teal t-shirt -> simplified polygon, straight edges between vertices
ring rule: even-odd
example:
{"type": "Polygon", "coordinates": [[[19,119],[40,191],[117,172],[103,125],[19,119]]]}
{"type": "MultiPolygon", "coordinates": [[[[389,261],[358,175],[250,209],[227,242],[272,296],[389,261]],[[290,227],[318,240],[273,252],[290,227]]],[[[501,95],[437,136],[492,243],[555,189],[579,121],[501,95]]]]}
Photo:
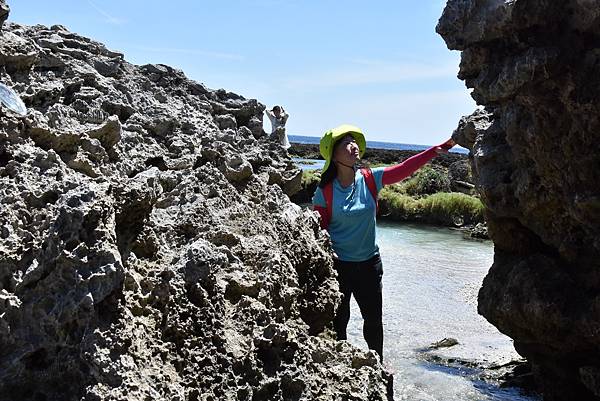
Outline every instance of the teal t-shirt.
{"type": "MultiPolygon", "coordinates": [[[[376,241],[376,204],[360,170],[355,172],[355,183],[344,189],[336,178],[333,182],[333,196],[332,215],[328,229],[332,242],[333,249],[340,260],[354,262],[365,261],[376,255],[379,251],[376,241]]],[[[313,205],[326,207],[325,199],[321,188],[318,186],[312,199],[313,205]]],[[[378,193],[383,186],[382,181],[384,167],[372,169],[378,193]]]]}

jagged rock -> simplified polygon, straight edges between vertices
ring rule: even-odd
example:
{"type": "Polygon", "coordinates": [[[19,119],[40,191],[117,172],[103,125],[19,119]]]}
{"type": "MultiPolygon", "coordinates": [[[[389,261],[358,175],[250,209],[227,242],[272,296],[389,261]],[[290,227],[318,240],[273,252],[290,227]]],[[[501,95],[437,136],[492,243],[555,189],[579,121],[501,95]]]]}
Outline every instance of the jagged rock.
{"type": "Polygon", "coordinates": [[[479,109],[469,116],[462,117],[457,128],[451,137],[458,143],[462,144],[469,149],[472,149],[477,139],[477,135],[487,130],[491,124],[490,119],[493,119],[492,114],[483,109],[479,109]]]}
{"type": "Polygon", "coordinates": [[[262,131],[263,104],[223,90],[211,90],[187,79],[182,72],[164,65],[133,66],[101,44],[70,32],[64,27],[23,26],[6,23],[0,48],[0,79],[11,84],[29,108],[27,117],[3,116],[0,120],[0,399],[95,400],[326,399],[387,400],[389,379],[374,354],[332,339],[331,322],[339,297],[326,235],[320,229],[316,216],[289,202],[288,196],[299,188],[301,173],[279,145],[268,141],[262,131]]]}
{"type": "Polygon", "coordinates": [[[596,44],[600,39],[600,0],[569,0],[556,2],[527,0],[450,0],[436,28],[451,49],[463,50],[459,75],[473,91],[473,97],[483,109],[462,120],[454,136],[459,144],[471,149],[472,169],[478,190],[485,205],[489,234],[495,244],[495,260],[479,294],[479,312],[504,333],[512,337],[518,352],[527,357],[546,400],[599,400],[597,373],[600,368],[600,339],[597,334],[600,327],[600,172],[599,65],[600,55],[596,44]]]}
{"type": "Polygon", "coordinates": [[[9,30],[4,26],[0,43],[0,67],[3,67],[9,73],[8,74],[31,69],[38,59],[38,52],[31,40],[25,39],[9,30]]]}
{"type": "Polygon", "coordinates": [[[5,0],[0,0],[0,31],[5,21],[8,17],[10,10],[9,6],[6,4],[5,0]]]}
{"type": "Polygon", "coordinates": [[[253,173],[252,167],[250,163],[241,157],[237,156],[228,159],[221,165],[224,176],[231,182],[235,182],[244,180],[250,177],[253,173]]]}
{"type": "Polygon", "coordinates": [[[98,128],[93,129],[87,132],[87,135],[91,138],[97,138],[105,149],[109,149],[119,142],[121,138],[122,131],[122,127],[119,120],[117,116],[111,116],[107,118],[106,122],[98,128]]]}

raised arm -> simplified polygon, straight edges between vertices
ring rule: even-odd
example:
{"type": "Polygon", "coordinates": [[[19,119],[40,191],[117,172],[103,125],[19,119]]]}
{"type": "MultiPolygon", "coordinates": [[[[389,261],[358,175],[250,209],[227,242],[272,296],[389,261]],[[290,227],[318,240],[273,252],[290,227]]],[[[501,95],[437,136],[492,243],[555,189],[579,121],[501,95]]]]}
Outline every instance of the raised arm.
{"type": "Polygon", "coordinates": [[[434,146],[418,154],[413,156],[398,164],[384,168],[382,179],[383,186],[398,183],[412,174],[440,153],[446,153],[454,145],[454,141],[451,139],[438,146],[434,146]]]}
{"type": "Polygon", "coordinates": [[[275,116],[271,110],[265,109],[265,112],[271,123],[273,123],[276,117],[275,116]]]}

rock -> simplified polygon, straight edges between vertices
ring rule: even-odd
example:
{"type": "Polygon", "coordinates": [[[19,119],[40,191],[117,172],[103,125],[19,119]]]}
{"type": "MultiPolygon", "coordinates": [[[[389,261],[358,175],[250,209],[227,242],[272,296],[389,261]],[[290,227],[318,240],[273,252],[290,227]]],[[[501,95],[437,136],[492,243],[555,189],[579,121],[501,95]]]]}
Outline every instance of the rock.
{"type": "Polygon", "coordinates": [[[470,44],[481,42],[488,42],[502,37],[505,32],[510,28],[511,18],[513,10],[512,6],[514,2],[510,0],[494,0],[486,1],[484,5],[480,5],[477,0],[449,0],[435,30],[446,40],[446,43],[450,49],[463,50],[470,44]]]}
{"type": "Polygon", "coordinates": [[[451,182],[456,181],[460,181],[464,183],[472,182],[472,177],[470,171],[470,167],[467,159],[457,161],[451,164],[448,169],[448,177],[451,182]]]}
{"type": "Polygon", "coordinates": [[[301,174],[285,151],[262,136],[263,104],[223,90],[213,90],[187,79],[182,72],[164,65],[134,66],[102,44],[69,32],[64,26],[23,26],[11,23],[4,26],[0,48],[0,75],[20,94],[30,111],[24,119],[2,114],[0,124],[0,400],[34,399],[89,400],[202,399],[325,399],[387,400],[389,378],[372,354],[332,339],[331,322],[340,299],[327,236],[320,229],[316,216],[290,203],[288,196],[298,190],[301,174]]]}
{"type": "Polygon", "coordinates": [[[583,383],[590,391],[592,391],[595,396],[600,397],[600,369],[594,366],[585,366],[580,368],[580,376],[583,383]]]}
{"type": "Polygon", "coordinates": [[[103,125],[98,128],[91,130],[86,133],[90,138],[97,138],[106,150],[110,149],[120,141],[122,132],[122,127],[119,120],[117,116],[109,116],[103,125]]]}
{"type": "Polygon", "coordinates": [[[479,223],[474,226],[467,228],[467,233],[469,238],[479,239],[484,240],[489,240],[490,238],[489,237],[487,225],[484,223],[479,223]]]}
{"type": "Polygon", "coordinates": [[[600,37],[598,25],[600,1],[590,0],[545,1],[453,0],[448,2],[437,28],[450,48],[463,51],[459,75],[473,91],[473,97],[482,108],[470,116],[463,118],[453,136],[458,143],[470,149],[472,171],[484,205],[489,234],[495,245],[494,262],[479,294],[479,312],[504,333],[512,337],[517,351],[528,359],[546,400],[599,400],[596,372],[600,367],[600,340],[596,334],[600,323],[600,202],[599,176],[600,154],[599,139],[600,125],[598,99],[600,54],[596,45],[600,37]]]}
{"type": "Polygon", "coordinates": [[[31,40],[25,39],[9,30],[4,27],[2,33],[2,41],[0,41],[0,67],[3,67],[10,75],[18,72],[30,70],[38,59],[38,52],[31,40]]]}
{"type": "Polygon", "coordinates": [[[434,343],[430,344],[429,349],[433,349],[446,348],[454,346],[459,344],[458,340],[457,340],[453,338],[445,338],[441,340],[434,343]]]}
{"type": "Polygon", "coordinates": [[[10,12],[10,7],[6,4],[5,0],[0,0],[0,31],[2,27],[10,12]]]}
{"type": "Polygon", "coordinates": [[[226,160],[222,165],[222,171],[225,177],[231,182],[235,182],[244,180],[250,177],[253,173],[252,167],[250,163],[244,159],[240,157],[233,157],[226,160]]]}
{"type": "Polygon", "coordinates": [[[457,128],[453,133],[452,138],[458,144],[469,149],[473,149],[473,146],[477,139],[477,136],[488,129],[492,124],[490,120],[493,118],[492,114],[483,109],[479,109],[469,116],[462,117],[457,128]]]}
{"type": "Polygon", "coordinates": [[[217,124],[221,130],[230,129],[235,129],[237,128],[237,124],[235,119],[233,115],[232,115],[226,114],[228,115],[218,115],[215,117],[217,124]]]}

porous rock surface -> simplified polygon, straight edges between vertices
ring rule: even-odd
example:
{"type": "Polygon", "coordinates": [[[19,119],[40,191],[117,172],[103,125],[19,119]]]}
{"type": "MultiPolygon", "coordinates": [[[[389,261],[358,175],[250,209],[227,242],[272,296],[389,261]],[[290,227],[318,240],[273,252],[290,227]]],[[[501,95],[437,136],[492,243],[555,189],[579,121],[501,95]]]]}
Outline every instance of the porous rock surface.
{"type": "Polygon", "coordinates": [[[4,0],[0,0],[0,30],[4,22],[7,18],[10,10],[8,6],[4,0]]]}
{"type": "Polygon", "coordinates": [[[301,176],[285,152],[266,138],[262,130],[263,104],[222,90],[211,90],[164,65],[134,66],[124,61],[123,55],[60,27],[25,26],[5,22],[0,39],[0,80],[20,94],[30,112],[22,119],[2,106],[0,115],[0,400],[386,400],[387,380],[376,355],[333,340],[328,327],[339,299],[329,251],[329,242],[313,214],[291,203],[286,195],[298,190],[301,176]]]}
{"type": "Polygon", "coordinates": [[[504,333],[513,338],[517,351],[529,359],[546,400],[600,400],[600,118],[600,0],[571,0],[557,1],[535,0],[449,0],[437,28],[450,48],[463,51],[459,75],[473,91],[471,96],[484,108],[462,119],[454,135],[459,144],[471,149],[473,171],[485,206],[489,233],[495,244],[494,262],[479,294],[479,312],[504,333]]]}

